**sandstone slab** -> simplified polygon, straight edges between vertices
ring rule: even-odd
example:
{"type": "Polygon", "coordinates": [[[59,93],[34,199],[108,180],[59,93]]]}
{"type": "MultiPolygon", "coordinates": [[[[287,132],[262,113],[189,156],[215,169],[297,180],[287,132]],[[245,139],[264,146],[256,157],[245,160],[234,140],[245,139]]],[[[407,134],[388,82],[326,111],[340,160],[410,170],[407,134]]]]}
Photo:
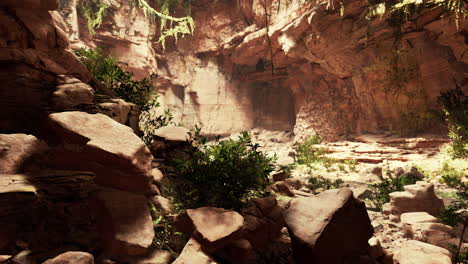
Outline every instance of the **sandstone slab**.
{"type": "Polygon", "coordinates": [[[217,262],[212,259],[209,255],[203,251],[201,246],[199,242],[195,239],[191,238],[188,242],[179,256],[172,264],[195,264],[193,263],[202,264],[216,264],[217,262]]]}
{"type": "Polygon", "coordinates": [[[48,150],[48,146],[43,142],[39,140],[35,137],[31,135],[21,134],[0,134],[0,173],[9,174],[14,174],[22,171],[27,164],[30,159],[36,155],[41,154],[48,150]]]}

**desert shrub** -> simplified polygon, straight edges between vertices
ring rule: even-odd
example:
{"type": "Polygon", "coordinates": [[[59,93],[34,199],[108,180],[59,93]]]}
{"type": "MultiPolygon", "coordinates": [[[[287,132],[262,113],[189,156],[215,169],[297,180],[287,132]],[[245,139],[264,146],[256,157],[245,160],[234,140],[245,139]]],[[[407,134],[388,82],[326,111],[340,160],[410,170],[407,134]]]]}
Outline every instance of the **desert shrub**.
{"type": "Polygon", "coordinates": [[[316,193],[327,190],[340,188],[343,183],[344,182],[340,179],[332,180],[319,176],[313,176],[308,179],[309,183],[313,186],[314,190],[316,193]]]}
{"type": "Polygon", "coordinates": [[[151,201],[149,201],[149,205],[151,214],[153,220],[153,224],[155,235],[153,239],[153,243],[155,247],[164,250],[168,250],[174,256],[172,257],[177,257],[182,250],[185,244],[188,240],[188,237],[183,233],[177,231],[175,227],[171,224],[170,220],[165,217],[160,210],[157,209],[151,201]]]}
{"type": "Polygon", "coordinates": [[[442,92],[438,99],[438,103],[442,110],[443,117],[447,123],[449,132],[448,136],[452,139],[451,152],[452,158],[461,158],[465,159],[468,158],[468,98],[464,94],[462,90],[458,85],[456,88],[442,92]]]}
{"type": "Polygon", "coordinates": [[[149,108],[148,101],[154,96],[152,92],[154,88],[152,84],[152,76],[138,81],[133,78],[133,74],[122,69],[114,58],[106,54],[101,48],[91,49],[82,48],[74,51],[76,54],[92,74],[94,82],[97,82],[96,85],[102,85],[112,90],[115,94],[117,96],[128,102],[134,103],[139,106],[141,110],[146,110],[149,108]]]}
{"type": "Polygon", "coordinates": [[[464,184],[463,184],[462,180],[466,175],[463,169],[459,169],[450,165],[448,162],[444,162],[441,168],[437,172],[441,177],[442,182],[446,184],[450,187],[459,188],[465,188],[464,184]]]}
{"type": "Polygon", "coordinates": [[[416,183],[418,180],[418,178],[410,174],[404,174],[397,178],[385,178],[383,182],[369,185],[369,188],[371,192],[369,199],[370,205],[377,209],[382,210],[382,206],[390,201],[390,193],[398,191],[404,191],[404,186],[416,183]]]}
{"type": "Polygon", "coordinates": [[[316,146],[316,145],[321,143],[321,139],[319,135],[315,135],[309,137],[302,142],[294,144],[294,149],[296,153],[296,162],[299,164],[308,164],[317,162],[323,159],[323,155],[325,154],[325,150],[316,146]]]}
{"type": "Polygon", "coordinates": [[[158,100],[159,95],[157,95],[148,101],[147,106],[141,113],[139,122],[140,128],[143,134],[142,139],[147,145],[151,145],[154,135],[155,131],[159,128],[165,126],[178,126],[181,124],[175,123],[173,115],[169,108],[164,109],[164,112],[161,114],[158,110],[161,106],[158,100]]]}
{"type": "Polygon", "coordinates": [[[467,216],[466,212],[463,212],[463,208],[465,211],[467,207],[468,209],[468,203],[466,199],[458,199],[447,206],[442,210],[438,218],[442,221],[441,222],[447,225],[454,226],[459,223],[464,221],[467,216]]]}
{"type": "Polygon", "coordinates": [[[449,243],[448,248],[449,252],[452,254],[453,258],[453,263],[460,264],[468,264],[468,248],[467,248],[459,249],[458,245],[450,244],[449,243]]]}
{"type": "Polygon", "coordinates": [[[103,17],[107,14],[109,6],[101,0],[85,0],[81,1],[78,9],[85,19],[86,20],[88,29],[92,36],[97,28],[99,28],[103,21],[103,17]]]}
{"type": "Polygon", "coordinates": [[[215,142],[208,144],[207,138],[200,135],[200,129],[196,128],[194,132],[191,132],[189,143],[191,147],[187,154],[187,158],[176,160],[176,172],[183,182],[178,184],[177,199],[186,208],[191,208],[203,206],[209,206],[220,207],[228,209],[240,209],[249,198],[262,195],[268,182],[268,174],[273,171],[276,157],[270,157],[258,150],[258,144],[253,144],[250,136],[247,132],[243,132],[241,136],[236,140],[230,139],[220,141],[218,136],[215,142]]]}

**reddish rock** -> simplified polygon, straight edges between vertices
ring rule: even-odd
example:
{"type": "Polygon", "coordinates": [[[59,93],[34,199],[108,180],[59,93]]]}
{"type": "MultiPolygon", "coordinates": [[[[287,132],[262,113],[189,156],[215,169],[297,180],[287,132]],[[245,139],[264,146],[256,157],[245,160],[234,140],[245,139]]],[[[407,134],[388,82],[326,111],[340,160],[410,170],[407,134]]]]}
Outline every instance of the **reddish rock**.
{"type": "Polygon", "coordinates": [[[22,171],[27,164],[33,157],[46,152],[49,148],[45,143],[39,140],[35,137],[31,135],[19,134],[0,134],[0,173],[5,174],[15,174],[22,171]]]}
{"type": "Polygon", "coordinates": [[[0,7],[5,6],[15,8],[36,9],[52,10],[56,10],[58,8],[58,4],[57,0],[24,0],[20,1],[14,0],[2,0],[4,1],[0,2],[0,7]]]}
{"type": "Polygon", "coordinates": [[[179,256],[172,264],[216,264],[217,262],[212,259],[209,255],[202,250],[202,246],[200,244],[196,239],[192,238],[187,242],[187,243],[179,256]]]}
{"type": "Polygon", "coordinates": [[[66,252],[46,261],[42,263],[45,264],[93,264],[94,262],[94,256],[88,253],[84,252],[69,251],[71,252],[66,252]]]}
{"type": "Polygon", "coordinates": [[[56,166],[94,171],[96,175],[97,184],[134,192],[147,193],[158,193],[157,187],[151,184],[151,164],[152,156],[143,141],[133,133],[132,129],[113,120],[105,115],[99,114],[93,115],[81,112],[63,112],[49,115],[49,123],[55,137],[59,140],[63,147],[55,149],[49,157],[50,163],[56,166]]]}
{"type": "Polygon", "coordinates": [[[148,250],[152,243],[154,235],[153,223],[148,206],[148,202],[145,196],[130,193],[112,189],[103,189],[97,193],[93,199],[93,209],[96,216],[104,249],[109,256],[117,256],[140,255],[145,254],[148,250]]]}
{"type": "Polygon", "coordinates": [[[188,209],[184,214],[177,216],[176,225],[179,230],[190,234],[202,245],[205,251],[212,252],[223,247],[233,241],[240,236],[244,222],[244,218],[238,213],[220,208],[208,207],[203,207],[195,209],[188,209]]]}
{"type": "Polygon", "coordinates": [[[81,104],[90,104],[93,102],[94,94],[94,90],[88,85],[75,78],[68,77],[64,76],[59,76],[57,89],[52,95],[52,100],[54,109],[59,110],[63,110],[72,108],[77,106],[81,104]]]}
{"type": "Polygon", "coordinates": [[[401,192],[395,192],[390,194],[390,204],[385,206],[386,213],[390,215],[390,219],[399,223],[401,214],[409,212],[426,212],[434,216],[438,216],[440,212],[444,205],[442,199],[438,198],[434,191],[434,185],[429,183],[421,182],[417,182],[416,184],[404,186],[405,191],[401,192]]]}
{"type": "Polygon", "coordinates": [[[394,256],[394,264],[452,264],[451,255],[449,251],[443,248],[435,246],[429,244],[414,240],[410,240],[405,242],[404,242],[394,256]]]}
{"type": "Polygon", "coordinates": [[[300,198],[292,200],[290,206],[284,213],[284,217],[292,242],[293,256],[296,263],[322,263],[337,264],[342,263],[345,259],[358,256],[367,251],[369,247],[368,240],[373,236],[373,230],[370,220],[363,202],[353,197],[353,192],[346,188],[328,190],[314,197],[300,198]]]}

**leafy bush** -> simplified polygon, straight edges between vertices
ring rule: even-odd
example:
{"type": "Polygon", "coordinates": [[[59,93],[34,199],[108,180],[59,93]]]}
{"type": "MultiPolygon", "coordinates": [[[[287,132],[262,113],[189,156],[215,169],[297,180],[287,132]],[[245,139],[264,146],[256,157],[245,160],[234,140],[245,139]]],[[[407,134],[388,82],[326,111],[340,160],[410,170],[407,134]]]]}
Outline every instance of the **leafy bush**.
{"type": "Polygon", "coordinates": [[[159,94],[150,100],[147,104],[147,106],[145,110],[141,112],[140,116],[139,125],[140,123],[140,128],[143,132],[142,139],[147,145],[151,144],[156,130],[161,127],[170,125],[175,126],[179,126],[179,124],[175,122],[172,112],[167,108],[165,109],[163,114],[160,114],[157,110],[160,106],[158,100],[159,94]]]}
{"type": "Polygon", "coordinates": [[[445,207],[441,212],[438,218],[442,221],[441,222],[447,225],[454,226],[459,223],[464,221],[467,216],[466,213],[463,213],[462,210],[468,208],[468,203],[465,199],[460,199],[445,207]]]}
{"type": "Polygon", "coordinates": [[[309,178],[309,183],[313,186],[316,193],[327,190],[332,189],[340,188],[343,183],[342,179],[338,179],[333,181],[329,179],[319,176],[314,176],[309,178]]]}
{"type": "Polygon", "coordinates": [[[153,224],[155,233],[153,240],[153,244],[159,249],[168,250],[176,258],[181,251],[188,240],[185,234],[177,231],[175,227],[171,225],[170,220],[165,217],[162,212],[157,209],[152,202],[148,202],[153,220],[153,224]]]}
{"type": "Polygon", "coordinates": [[[442,167],[438,172],[442,179],[442,181],[450,187],[459,188],[465,188],[464,184],[463,184],[462,180],[465,175],[464,171],[460,169],[460,170],[454,167],[450,166],[448,162],[444,162],[442,167]]]}
{"type": "Polygon", "coordinates": [[[296,153],[296,162],[299,164],[308,164],[317,162],[323,160],[323,156],[326,152],[323,148],[319,148],[314,145],[321,144],[321,138],[317,135],[308,137],[304,142],[294,144],[294,149],[296,153]]]}
{"type": "Polygon", "coordinates": [[[449,137],[453,140],[451,154],[453,158],[468,158],[468,97],[465,96],[461,88],[458,86],[455,88],[442,92],[438,99],[438,105],[442,108],[443,116],[448,125],[449,133],[449,137]]]}
{"type": "Polygon", "coordinates": [[[397,178],[386,178],[383,182],[370,185],[369,186],[371,193],[369,200],[372,206],[382,211],[382,206],[390,201],[390,193],[398,191],[404,191],[404,186],[416,183],[418,178],[410,174],[404,174],[397,178]]]}
{"type": "Polygon", "coordinates": [[[82,48],[74,51],[76,54],[89,70],[94,78],[95,85],[102,85],[112,90],[116,96],[139,106],[142,111],[146,111],[149,107],[148,103],[153,94],[152,76],[138,81],[133,79],[133,74],[122,69],[114,58],[104,53],[104,52],[101,48],[91,49],[82,48]]]}
{"type": "Polygon", "coordinates": [[[194,133],[191,133],[191,140],[189,141],[191,148],[188,152],[188,158],[176,160],[176,169],[178,176],[184,181],[178,184],[177,196],[178,202],[184,204],[185,208],[191,208],[203,206],[212,206],[238,210],[250,197],[254,196],[261,195],[268,182],[268,174],[273,171],[276,157],[269,157],[257,149],[259,144],[253,144],[249,134],[245,132],[236,140],[231,139],[220,141],[218,137],[214,143],[208,145],[207,138],[200,135],[200,129],[196,127],[194,133]]]}

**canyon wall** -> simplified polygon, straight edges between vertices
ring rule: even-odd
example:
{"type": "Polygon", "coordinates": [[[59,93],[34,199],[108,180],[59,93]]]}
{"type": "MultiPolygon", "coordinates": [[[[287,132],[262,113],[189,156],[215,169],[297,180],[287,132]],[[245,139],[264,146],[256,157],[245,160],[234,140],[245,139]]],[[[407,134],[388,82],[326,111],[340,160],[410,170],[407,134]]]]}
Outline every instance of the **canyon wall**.
{"type": "MultiPolygon", "coordinates": [[[[341,1],[344,8],[340,8],[340,1],[267,1],[268,20],[265,20],[263,1],[258,0],[222,1],[198,1],[192,4],[191,13],[196,25],[194,34],[176,41],[168,39],[165,50],[157,41],[159,37],[159,24],[146,17],[141,9],[127,1],[106,0],[111,10],[95,34],[91,35],[79,10],[80,0],[61,0],[60,12],[64,18],[73,47],[103,47],[125,64],[139,78],[156,73],[155,83],[163,104],[170,108],[178,121],[187,126],[200,124],[205,134],[228,134],[246,129],[261,128],[272,130],[293,130],[297,139],[316,133],[329,141],[366,132],[412,134],[427,132],[440,132],[441,124],[431,113],[440,92],[458,85],[467,90],[468,57],[466,53],[468,41],[467,20],[450,15],[440,7],[424,9],[404,21],[398,21],[390,14],[369,18],[369,3],[365,1],[341,1]]],[[[182,9],[173,14],[177,16],[185,15],[182,9]]]]}

